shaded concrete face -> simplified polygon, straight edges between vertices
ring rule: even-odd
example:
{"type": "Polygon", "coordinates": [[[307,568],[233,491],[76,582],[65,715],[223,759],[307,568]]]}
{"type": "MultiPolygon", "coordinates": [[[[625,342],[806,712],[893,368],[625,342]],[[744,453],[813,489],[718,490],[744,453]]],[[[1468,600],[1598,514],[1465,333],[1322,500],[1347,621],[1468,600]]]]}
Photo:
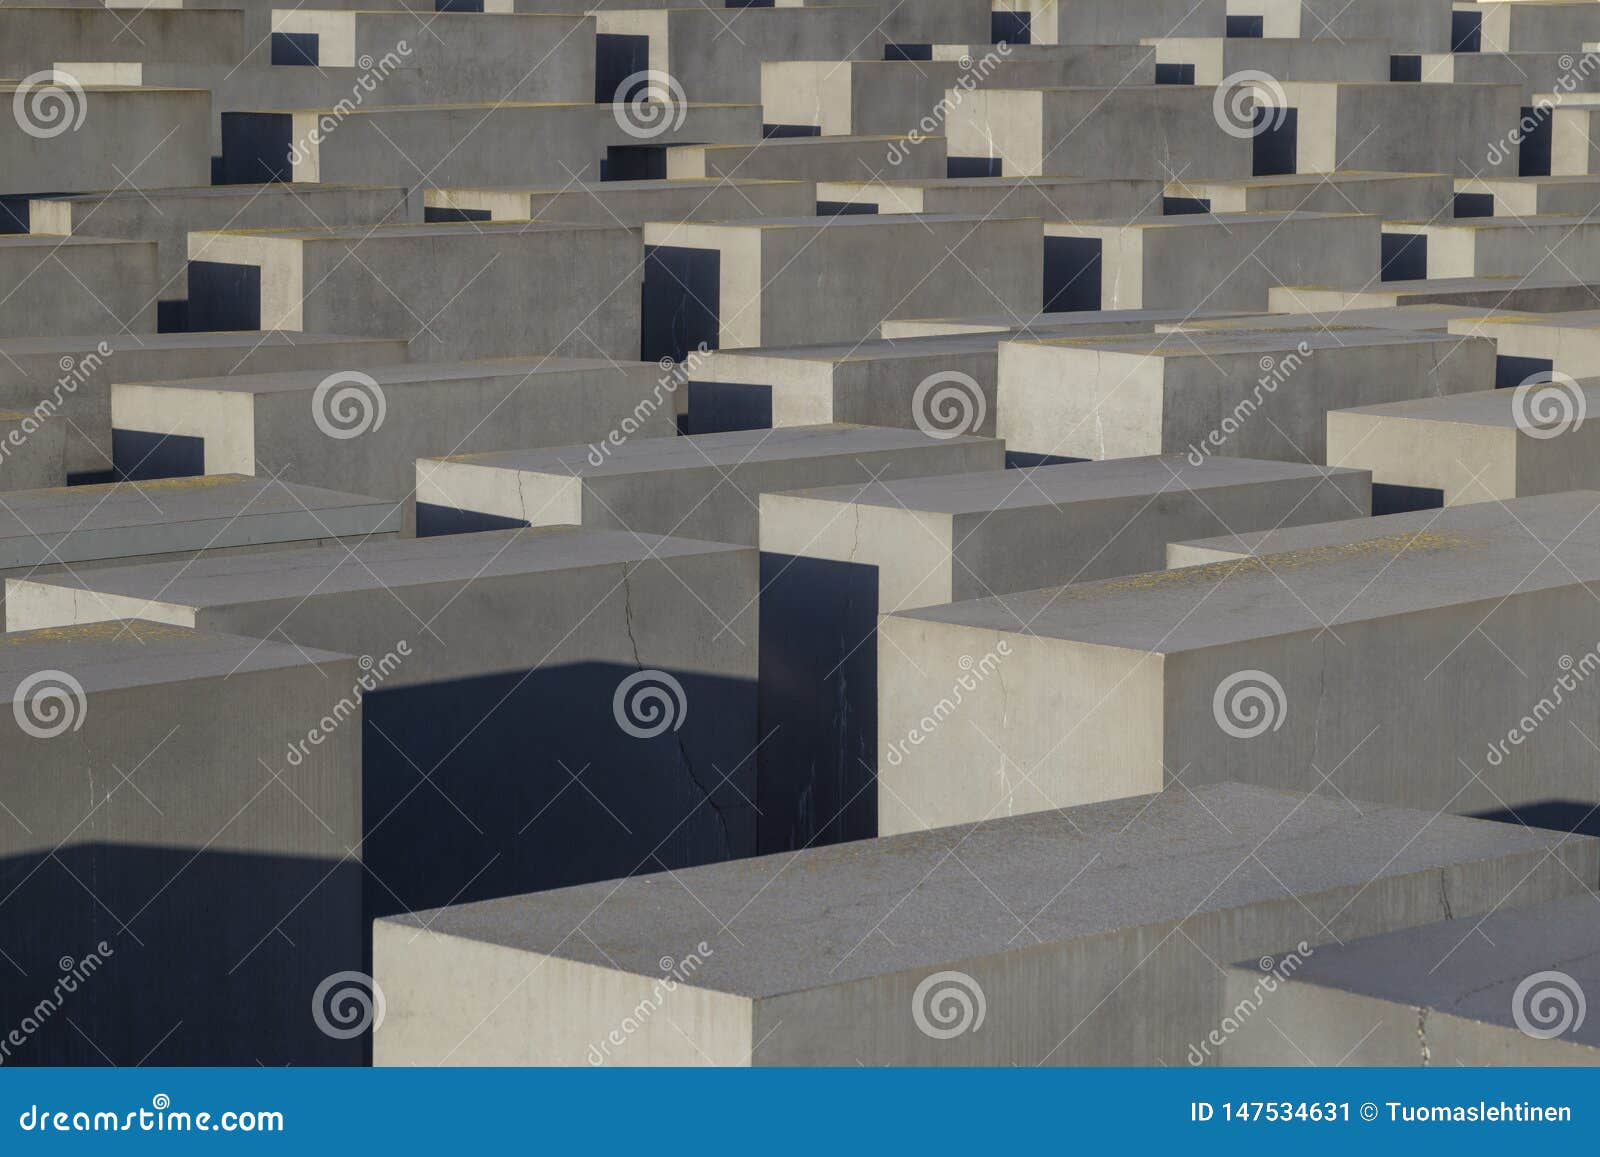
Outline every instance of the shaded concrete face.
{"type": "Polygon", "coordinates": [[[1442,914],[1441,879],[1456,915],[1483,913],[1511,888],[1522,903],[1577,893],[1600,873],[1593,840],[1556,841],[1547,834],[1388,808],[1368,808],[1228,785],[933,832],[698,869],[683,878],[695,897],[657,877],[507,900],[379,922],[375,937],[375,971],[389,998],[389,1016],[376,1038],[377,1063],[735,1064],[1186,1063],[1186,1049],[1213,1027],[1224,978],[1204,960],[1252,957],[1331,932],[1344,940],[1442,914]],[[958,967],[971,1009],[955,1034],[927,1032],[928,977],[958,967]],[[1010,917],[950,854],[954,846],[976,874],[1004,896],[1010,917]],[[661,1014],[619,1024],[644,999],[661,1014]],[[1034,939],[1020,947],[1014,935],[1031,916],[1034,939]],[[1053,903],[1070,880],[1077,903],[1053,903]],[[659,957],[693,966],[663,974],[659,957]],[[1436,823],[1438,839],[1416,839],[1436,823]]]}

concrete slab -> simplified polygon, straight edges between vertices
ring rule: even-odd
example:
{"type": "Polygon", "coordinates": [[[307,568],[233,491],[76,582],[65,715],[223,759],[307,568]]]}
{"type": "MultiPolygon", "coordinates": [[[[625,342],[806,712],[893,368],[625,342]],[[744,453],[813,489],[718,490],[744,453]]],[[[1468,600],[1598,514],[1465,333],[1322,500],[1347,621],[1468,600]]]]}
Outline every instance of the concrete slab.
{"type": "Polygon", "coordinates": [[[1196,210],[1215,213],[1289,211],[1374,213],[1386,219],[1428,220],[1452,214],[1452,178],[1447,174],[1360,172],[1333,172],[1278,175],[1219,180],[1182,177],[1166,181],[1167,212],[1196,210]]]}
{"type": "Polygon", "coordinates": [[[1262,22],[1258,35],[1274,38],[1320,38],[1353,39],[1381,28],[1399,52],[1444,52],[1453,50],[1451,14],[1453,5],[1447,0],[1228,0],[1227,10],[1230,17],[1258,16],[1262,22]]]}
{"type": "Polygon", "coordinates": [[[1183,1064],[1187,1047],[1213,1027],[1223,976],[1207,959],[1239,960],[1304,940],[1387,931],[1433,914],[1478,915],[1511,894],[1524,904],[1573,893],[1596,877],[1594,842],[1571,840],[1548,855],[1551,838],[1522,830],[1395,809],[1363,808],[1234,784],[761,859],[697,870],[676,881],[659,876],[385,920],[375,928],[375,972],[388,998],[388,1015],[375,1040],[378,1064],[1183,1064]]]}
{"type": "MultiPolygon", "coordinates": [[[[1600,207],[1600,176],[1535,176],[1502,179],[1456,178],[1455,186],[1458,198],[1491,198],[1492,216],[1521,217],[1555,214],[1590,214],[1600,207]]],[[[1397,215],[1390,215],[1390,219],[1403,219],[1397,215]]],[[[1415,214],[1405,216],[1415,220],[1415,214]]]]}
{"type": "Polygon", "coordinates": [[[1227,5],[1221,0],[1136,0],[1132,3],[1109,0],[996,0],[993,11],[1026,14],[1032,42],[1036,44],[1138,44],[1143,38],[1158,36],[1216,37],[1225,35],[1227,5]]]}
{"type": "Polygon", "coordinates": [[[1184,37],[1164,34],[1146,38],[1142,42],[1154,48],[1158,65],[1168,65],[1170,74],[1183,79],[1169,82],[1212,86],[1226,84],[1240,72],[1260,72],[1281,80],[1312,81],[1389,82],[1391,43],[1383,39],[1216,37],[1184,37]]]}
{"type": "Polygon", "coordinates": [[[1275,312],[1308,312],[1354,308],[1385,308],[1432,303],[1482,307],[1493,310],[1516,310],[1532,312],[1551,312],[1591,308],[1600,294],[1600,284],[1559,275],[1517,277],[1428,279],[1351,284],[1345,287],[1327,286],[1276,287],[1269,291],[1269,309],[1275,312]]]}
{"type": "Polygon", "coordinates": [[[638,227],[648,220],[718,220],[748,216],[800,216],[816,212],[815,185],[805,181],[718,178],[714,179],[669,179],[567,184],[539,188],[455,189],[426,189],[423,209],[429,221],[474,220],[533,220],[638,227]]]}
{"type": "Polygon", "coordinates": [[[1464,315],[1449,322],[1450,333],[1494,340],[1497,356],[1496,386],[1504,387],[1518,386],[1529,380],[1547,381],[1554,372],[1569,378],[1592,376],[1596,363],[1591,359],[1600,347],[1600,297],[1592,297],[1584,309],[1545,313],[1500,312],[1464,315]]]}
{"type": "Polygon", "coordinates": [[[1541,274],[1583,280],[1600,279],[1600,222],[1577,213],[1529,217],[1500,216],[1451,221],[1384,223],[1385,274],[1398,280],[1537,276],[1541,274]]]}
{"type": "Polygon", "coordinates": [[[814,181],[859,179],[888,173],[913,178],[940,178],[948,172],[944,137],[906,134],[865,134],[848,136],[777,136],[751,143],[691,145],[678,145],[667,148],[664,176],[677,179],[730,179],[736,177],[814,181]]]}
{"type": "Polygon", "coordinates": [[[857,180],[818,182],[816,197],[820,212],[874,213],[882,215],[903,213],[970,214],[1051,219],[1102,219],[1132,212],[1159,211],[1163,186],[1153,180],[1074,177],[1007,178],[974,178],[857,180]]]}
{"type": "Polygon", "coordinates": [[[161,284],[158,275],[157,246],[149,241],[129,241],[93,236],[59,236],[12,234],[0,236],[0,338],[33,337],[57,334],[109,331],[130,335],[155,333],[157,319],[156,302],[161,284]]]}
{"type": "Polygon", "coordinates": [[[932,337],[984,333],[1000,333],[1024,337],[1049,332],[1076,332],[1081,335],[1100,333],[1150,333],[1157,324],[1245,315],[1247,311],[1178,309],[1174,310],[1120,310],[1047,312],[1020,318],[1003,314],[983,314],[943,318],[905,318],[886,320],[880,327],[880,335],[886,339],[932,337]]]}

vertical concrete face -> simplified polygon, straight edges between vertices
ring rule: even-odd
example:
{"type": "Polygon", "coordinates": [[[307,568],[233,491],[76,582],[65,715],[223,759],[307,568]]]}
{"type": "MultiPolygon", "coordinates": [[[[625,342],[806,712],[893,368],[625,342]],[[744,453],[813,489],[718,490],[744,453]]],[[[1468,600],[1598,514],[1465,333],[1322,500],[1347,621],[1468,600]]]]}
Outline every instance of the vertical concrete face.
{"type": "Polygon", "coordinates": [[[1032,44],[1134,44],[1149,37],[1168,36],[1219,37],[1225,34],[1227,5],[1221,0],[1142,0],[1138,3],[1116,3],[1111,0],[998,0],[994,11],[1027,14],[1032,44]]]}
{"type": "Polygon", "coordinates": [[[1458,917],[1485,913],[1510,893],[1516,904],[1546,901],[1580,893],[1599,873],[1594,841],[1371,805],[1312,800],[1234,784],[709,867],[683,874],[684,888],[663,876],[382,920],[375,929],[375,972],[388,997],[387,1019],[374,1038],[377,1064],[555,1064],[555,1065],[1182,1064],[1218,1021],[1225,976],[1206,959],[1247,959],[1332,935],[1346,940],[1453,913],[1458,917]],[[996,895],[1010,912],[1036,914],[1024,949],[1014,935],[1028,917],[996,919],[996,895]],[[930,1002],[951,999],[968,1011],[938,1022],[930,1018],[930,1002]],[[1075,904],[1053,903],[1070,887],[1075,904]]]}
{"type": "Polygon", "coordinates": [[[95,237],[65,237],[38,235],[0,236],[0,338],[10,338],[105,332],[133,335],[152,334],[156,331],[156,297],[159,291],[157,248],[153,242],[126,241],[95,237]]]}
{"type": "Polygon", "coordinates": [[[640,226],[650,220],[721,220],[758,212],[760,216],[806,216],[817,211],[814,183],[798,180],[741,179],[608,181],[597,185],[540,188],[428,189],[424,196],[424,210],[429,220],[447,221],[453,219],[561,221],[582,224],[640,226]]]}
{"type": "MultiPolygon", "coordinates": [[[[0,119],[0,172],[6,173],[6,195],[58,192],[85,192],[126,186],[128,173],[150,188],[203,185],[210,183],[210,111],[208,95],[203,91],[138,87],[82,87],[72,77],[53,81],[35,78],[32,83],[0,82],[0,100],[23,113],[0,119]]],[[[50,59],[37,66],[49,71],[50,59]]]]}
{"type": "Polygon", "coordinates": [[[327,976],[362,968],[360,881],[361,792],[359,712],[292,761],[283,754],[308,734],[360,672],[350,656],[151,623],[110,622],[92,626],[6,634],[5,680],[16,709],[0,717],[6,735],[0,771],[8,806],[0,853],[6,899],[0,906],[0,942],[28,979],[6,985],[0,998],[9,1025],[37,1016],[40,1026],[7,1062],[37,1064],[347,1064],[363,1062],[367,1040],[327,1035],[311,1015],[312,995],[327,976]],[[197,913],[203,913],[208,935],[195,936],[197,913]],[[55,1002],[47,1016],[37,1010],[40,1000],[55,1002]],[[64,996],[55,981],[70,975],[64,996]]]}
{"type": "Polygon", "coordinates": [[[1165,190],[1169,213],[1180,207],[1219,214],[1291,211],[1330,213],[1372,213],[1386,220],[1430,221],[1453,211],[1452,179],[1447,173],[1427,174],[1363,172],[1338,172],[1254,177],[1223,181],[1183,178],[1166,181],[1165,190]]]}
{"type": "Polygon", "coordinates": [[[1414,264],[1425,277],[1441,279],[1529,276],[1554,268],[1564,276],[1593,278],[1600,275],[1600,229],[1579,215],[1554,215],[1542,217],[1477,218],[1463,223],[1388,222],[1384,227],[1386,250],[1405,244],[1418,250],[1414,258],[1403,257],[1390,274],[1403,265],[1408,272],[1414,264]],[[1562,263],[1556,266],[1553,249],[1559,248],[1562,263]]]}

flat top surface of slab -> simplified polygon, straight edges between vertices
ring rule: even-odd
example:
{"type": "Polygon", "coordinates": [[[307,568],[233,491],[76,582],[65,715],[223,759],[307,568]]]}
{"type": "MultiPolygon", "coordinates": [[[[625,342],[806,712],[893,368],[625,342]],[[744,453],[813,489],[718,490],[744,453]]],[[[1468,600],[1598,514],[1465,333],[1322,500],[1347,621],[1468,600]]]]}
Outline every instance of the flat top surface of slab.
{"type": "Polygon", "coordinates": [[[1195,467],[1185,455],[1173,454],[937,476],[858,485],[835,486],[788,492],[792,497],[947,514],[978,514],[999,510],[1029,508],[1244,485],[1327,478],[1353,478],[1364,472],[1275,461],[1212,457],[1195,467]]]}
{"type": "Polygon", "coordinates": [[[1444,178],[1449,175],[1439,173],[1342,170],[1329,174],[1308,173],[1214,179],[1174,179],[1167,182],[1168,193],[1179,193],[1185,189],[1220,188],[1252,188],[1283,187],[1380,181],[1414,181],[1419,179],[1444,178]]]}
{"type": "Polygon", "coordinates": [[[664,178],[652,179],[606,181],[581,185],[495,186],[447,186],[436,191],[447,196],[453,193],[479,194],[483,193],[548,196],[561,194],[598,195],[610,192],[665,192],[678,190],[757,187],[808,184],[804,181],[773,178],[664,178]]]}
{"type": "Polygon", "coordinates": [[[190,236],[242,236],[276,240],[369,242],[374,240],[431,239],[448,236],[515,235],[581,231],[618,230],[624,227],[610,224],[508,221],[451,222],[314,227],[256,228],[233,230],[197,230],[190,236]]]}
{"type": "Polygon", "coordinates": [[[1245,331],[1300,330],[1311,328],[1362,328],[1444,332],[1451,319],[1464,318],[1494,320],[1498,312],[1481,307],[1436,303],[1427,304],[1317,311],[1294,314],[1261,314],[1222,319],[1198,319],[1185,323],[1190,328],[1226,331],[1234,330],[1245,331]]]}
{"type": "Polygon", "coordinates": [[[208,199],[245,199],[253,202],[264,198],[273,199],[337,196],[354,192],[382,192],[392,194],[397,200],[407,192],[402,186],[344,184],[332,183],[277,182],[262,184],[239,184],[128,189],[81,193],[37,194],[29,199],[39,201],[66,201],[84,203],[97,203],[117,200],[143,203],[150,199],[165,198],[208,199]]]}
{"type": "Polygon", "coordinates": [[[1557,228],[1570,231],[1580,226],[1600,225],[1600,220],[1593,219],[1592,214],[1571,213],[1512,216],[1473,217],[1427,221],[1417,220],[1385,220],[1384,230],[1412,228],[1435,231],[1454,230],[1487,231],[1512,229],[1531,230],[1539,228],[1557,228]]]}
{"type": "Polygon", "coordinates": [[[1454,292],[1479,293],[1497,290],[1512,291],[1590,287],[1600,287],[1600,282],[1588,282],[1580,279],[1555,277],[1521,277],[1509,275],[1505,276],[1419,279],[1411,280],[1373,281],[1357,285],[1339,286],[1320,284],[1289,287],[1310,290],[1329,290],[1354,294],[1395,295],[1400,296],[1454,292]]]}
{"type": "MultiPolygon", "coordinates": [[[[686,222],[699,229],[740,228],[771,230],[796,228],[819,229],[858,229],[875,227],[918,228],[928,224],[966,223],[975,226],[986,224],[1000,224],[1029,218],[997,217],[975,214],[906,214],[854,214],[778,217],[736,218],[713,221],[686,222]]],[[[680,222],[662,221],[645,224],[676,224],[680,222]]],[[[834,141],[839,138],[822,138],[834,141]]]]}
{"type": "Polygon", "coordinates": [[[1587,330],[1600,328],[1600,309],[1542,313],[1468,311],[1461,316],[1471,318],[1481,318],[1484,324],[1499,324],[1546,328],[1573,329],[1587,330]]]}
{"type": "MultiPolygon", "coordinates": [[[[1350,942],[1320,946],[1303,960],[1291,983],[1307,982],[1514,1029],[1520,1028],[1513,1014],[1517,989],[1529,976],[1554,969],[1567,974],[1585,994],[1600,992],[1600,898],[1588,894],[1526,907],[1504,907],[1479,920],[1444,921],[1350,942]]],[[[1600,1047],[1600,1017],[1591,1006],[1583,1021],[1559,1036],[1562,1041],[1600,1047]]]]}
{"type": "Polygon", "coordinates": [[[679,437],[632,439],[612,448],[599,465],[590,462],[591,447],[585,445],[557,448],[455,455],[442,461],[530,473],[589,476],[593,477],[687,469],[730,468],[768,461],[881,452],[950,445],[993,443],[993,439],[966,435],[938,440],[917,430],[842,424],[832,424],[728,432],[679,437]]]}
{"type": "Polygon", "coordinates": [[[1131,325],[1243,316],[1248,311],[1171,309],[1153,310],[1116,310],[1047,312],[1026,316],[1007,314],[985,314],[934,318],[892,319],[909,324],[940,324],[997,326],[1037,330],[1052,329],[1069,329],[1098,325],[1131,325]]]}
{"type": "Polygon", "coordinates": [[[1166,654],[1325,627],[1600,580],[1600,491],[1579,491],[1492,503],[1485,503],[1207,540],[1223,550],[1243,551],[1259,540],[1264,552],[1257,556],[903,612],[895,616],[1166,654]]]}
{"type": "MultiPolygon", "coordinates": [[[[418,362],[371,366],[361,371],[383,386],[499,377],[521,379],[545,375],[580,373],[611,373],[645,365],[638,362],[619,362],[603,359],[551,357],[518,357],[446,362],[418,362]]],[[[160,386],[164,388],[195,389],[223,393],[256,394],[313,390],[330,375],[326,368],[142,382],[121,382],[117,384],[160,386]]]]}
{"type": "MultiPolygon", "coordinates": [[[[1502,428],[1535,428],[1536,407],[1524,406],[1524,420],[1520,422],[1514,389],[1496,389],[1348,408],[1337,412],[1388,418],[1451,423],[1502,428]]],[[[1600,413],[1600,380],[1577,383],[1586,400],[1586,413],[1600,413]]],[[[1559,415],[1552,415],[1546,427],[1554,428],[1562,423],[1559,415]]]]}
{"type": "Polygon", "coordinates": [[[1263,330],[1208,329],[1201,331],[1171,331],[1163,333],[1038,338],[1026,344],[1160,357],[1210,357],[1293,351],[1303,344],[1314,350],[1436,344],[1447,336],[1436,332],[1373,328],[1344,324],[1330,326],[1263,330]]]}
{"type": "Polygon", "coordinates": [[[15,234],[0,234],[0,251],[8,249],[16,250],[67,247],[155,245],[153,241],[142,241],[75,234],[39,234],[19,233],[15,234]]]}
{"type": "Polygon", "coordinates": [[[157,334],[108,334],[49,337],[0,337],[0,351],[16,356],[69,353],[79,354],[96,349],[102,341],[118,352],[140,350],[156,351],[207,350],[215,349],[238,350],[247,355],[259,348],[353,345],[402,345],[404,340],[330,334],[316,334],[293,331],[225,331],[157,334]]]}
{"type": "Polygon", "coordinates": [[[542,573],[746,550],[732,545],[616,531],[561,527],[366,542],[349,549],[339,546],[203,558],[183,563],[162,563],[35,577],[30,582],[142,599],[165,605],[198,608],[228,606],[277,599],[300,599],[368,590],[377,591],[437,583],[466,582],[508,575],[542,573]]]}
{"type": "Polygon", "coordinates": [[[0,698],[13,699],[31,677],[45,671],[65,672],[88,693],[131,687],[183,682],[196,679],[221,678],[243,672],[303,667],[315,678],[317,666],[349,658],[335,653],[163,624],[126,620],[0,634],[0,698]]]}
{"type": "Polygon", "coordinates": [[[878,361],[899,358],[932,356],[949,353],[980,352],[993,349],[1013,331],[983,333],[871,339],[854,342],[764,348],[760,347],[738,348],[717,352],[712,356],[726,360],[734,358],[771,358],[787,360],[835,363],[878,361]]]}
{"type": "Polygon", "coordinates": [[[395,917],[393,923],[654,977],[664,947],[725,938],[718,918],[728,921],[742,948],[707,957],[693,985],[757,998],[1022,949],[1017,913],[1034,914],[1026,946],[1171,921],[1192,915],[1312,893],[1454,864],[1546,849],[1561,837],[1525,828],[1364,804],[1360,815],[1346,803],[1230,783],[1142,797],[696,868],[669,875],[652,875],[395,917]]]}

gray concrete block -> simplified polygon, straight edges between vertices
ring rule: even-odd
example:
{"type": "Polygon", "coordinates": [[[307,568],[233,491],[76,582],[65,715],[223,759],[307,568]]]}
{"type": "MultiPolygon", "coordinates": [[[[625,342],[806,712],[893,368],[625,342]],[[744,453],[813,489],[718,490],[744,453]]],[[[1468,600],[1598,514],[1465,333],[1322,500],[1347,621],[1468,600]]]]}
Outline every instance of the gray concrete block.
{"type": "Polygon", "coordinates": [[[124,615],[313,646],[325,645],[369,657],[377,684],[361,698],[363,859],[368,872],[367,911],[379,914],[694,864],[753,853],[757,562],[752,548],[567,527],[285,551],[10,580],[7,620],[62,626],[124,615]]]}
{"type": "Polygon", "coordinates": [[[1600,302],[1592,297],[1585,308],[1565,312],[1525,313],[1502,311],[1462,315],[1449,323],[1450,333],[1493,340],[1500,366],[1496,385],[1514,386],[1533,376],[1547,379],[1552,372],[1571,378],[1587,378],[1595,374],[1595,356],[1600,346],[1600,302]]]}
{"type": "Polygon", "coordinates": [[[1600,58],[1591,53],[1575,53],[1576,41],[1561,51],[1504,53],[1490,50],[1486,45],[1482,51],[1421,54],[1421,81],[1426,83],[1491,84],[1512,84],[1519,88],[1525,106],[1533,106],[1540,95],[1561,92],[1593,92],[1600,88],[1600,58]]]}
{"type": "Polygon", "coordinates": [[[1001,178],[888,179],[818,182],[816,196],[818,203],[853,207],[848,211],[887,214],[911,213],[992,215],[1002,217],[1038,217],[1042,219],[1100,219],[1134,212],[1159,212],[1163,186],[1155,180],[1076,177],[1001,178]]]}
{"type": "MultiPolygon", "coordinates": [[[[1456,178],[1455,189],[1458,194],[1492,198],[1493,216],[1524,217],[1557,214],[1585,214],[1593,212],[1600,203],[1600,176],[1537,176],[1499,179],[1456,178]]],[[[1418,214],[1391,215],[1389,219],[1417,219],[1418,214]]]]}
{"type": "Polygon", "coordinates": [[[607,529],[690,536],[753,546],[759,539],[758,498],[763,492],[1001,468],[1003,446],[994,439],[965,436],[941,438],[910,430],[840,425],[824,425],[700,435],[683,438],[621,440],[596,445],[418,460],[416,493],[421,520],[425,504],[470,526],[472,515],[533,526],[576,524],[607,529]]]}
{"type": "Polygon", "coordinates": [[[0,989],[0,1015],[17,1027],[49,998],[56,979],[85,965],[89,973],[7,1060],[27,1064],[361,1064],[368,1038],[327,1036],[310,1014],[313,992],[331,974],[364,968],[360,888],[361,784],[359,723],[318,724],[362,674],[350,656],[155,623],[109,622],[91,626],[7,633],[0,651],[0,686],[14,709],[3,712],[0,766],[0,945],[19,972],[0,989]],[[305,737],[320,726],[328,728],[314,746],[305,737]],[[285,755],[297,742],[306,748],[296,761],[285,755]]]}
{"type": "Polygon", "coordinates": [[[1184,453],[1194,459],[1217,454],[1319,463],[1325,461],[1325,414],[1332,409],[1484,389],[1494,382],[1494,356],[1491,344],[1438,333],[1349,328],[1294,331],[1171,333],[1159,335],[1005,342],[1000,348],[996,431],[1012,454],[1101,459],[1160,453],[1184,453]]]}
{"type": "Polygon", "coordinates": [[[96,236],[57,236],[18,234],[0,236],[0,337],[9,338],[104,331],[130,335],[156,332],[156,303],[161,283],[158,277],[157,246],[149,241],[127,241],[96,236]]]}
{"type": "Polygon", "coordinates": [[[1028,14],[1033,44],[1137,44],[1151,36],[1219,37],[1225,35],[1228,6],[1220,0],[1074,0],[995,0],[994,11],[1028,14]]]}
{"type": "Polygon", "coordinates": [[[1487,52],[1570,52],[1587,42],[1600,40],[1600,13],[1587,3],[1571,2],[1545,2],[1534,4],[1481,0],[1476,6],[1480,14],[1481,50],[1487,52]]]}
{"type": "Polygon", "coordinates": [[[0,490],[11,491],[66,485],[66,475],[64,466],[66,422],[42,420],[27,412],[0,410],[0,490]]]}
{"type": "Polygon", "coordinates": [[[1348,1064],[1362,1066],[1600,1065],[1600,1025],[1588,1014],[1585,994],[1600,991],[1600,922],[1596,922],[1596,899],[1591,893],[1526,906],[1501,907],[1476,919],[1450,919],[1341,944],[1320,944],[1280,984],[1265,992],[1258,962],[1230,967],[1222,1001],[1225,1012],[1251,1009],[1217,1053],[1223,1065],[1348,1064]]]}
{"type": "Polygon", "coordinates": [[[1355,39],[1381,28],[1398,52],[1445,52],[1453,50],[1450,0],[1228,0],[1227,9],[1229,16],[1262,16],[1262,35],[1273,38],[1318,38],[1355,39]]]}
{"type": "Polygon", "coordinates": [[[0,407],[30,411],[40,421],[58,418],[66,426],[63,469],[68,478],[110,474],[113,468],[111,425],[111,380],[144,381],[344,365],[374,366],[405,360],[405,341],[277,332],[150,334],[107,334],[103,335],[0,339],[0,407]]]}
{"type": "Polygon", "coordinates": [[[384,920],[375,927],[375,972],[388,997],[388,1015],[374,1042],[378,1064],[925,1064],[1183,1064],[1188,1045],[1211,1029],[1224,977],[1212,960],[1239,960],[1306,939],[1351,938],[1446,915],[1440,881],[1456,916],[1478,915],[1508,897],[1525,904],[1575,893],[1597,877],[1594,841],[1556,842],[1546,834],[1411,811],[1363,807],[1232,784],[699,869],[675,881],[657,876],[384,920]]]}
{"type": "Polygon", "coordinates": [[[412,357],[429,360],[544,354],[633,359],[639,355],[639,319],[642,254],[638,231],[614,226],[472,223],[265,231],[194,232],[190,236],[190,318],[196,328],[285,330],[407,338],[412,357]],[[561,278],[529,277],[529,270],[560,270],[561,278]]]}
{"type": "MultiPolygon", "coordinates": [[[[1222,318],[1199,318],[1157,323],[1154,328],[1155,333],[1261,332],[1356,328],[1415,332],[1447,333],[1452,322],[1459,318],[1481,319],[1501,315],[1501,311],[1485,310],[1478,307],[1428,304],[1391,307],[1359,308],[1300,313],[1249,314],[1222,318]]],[[[1504,313],[1508,318],[1522,315],[1504,313]]]]}
{"type": "Polygon", "coordinates": [[[1301,211],[1331,213],[1374,213],[1386,219],[1428,220],[1453,214],[1452,178],[1444,173],[1331,172],[1277,175],[1218,180],[1185,177],[1166,181],[1165,197],[1187,201],[1205,201],[1208,211],[1217,214],[1246,212],[1301,211]]]}
{"type": "Polygon", "coordinates": [[[778,136],[752,143],[676,144],[666,150],[666,177],[691,180],[750,178],[816,181],[874,178],[886,174],[918,178],[945,177],[947,168],[945,140],[939,136],[915,136],[904,134],[872,134],[852,136],[778,136]]]}
{"type": "Polygon", "coordinates": [[[1389,82],[1391,45],[1384,39],[1205,37],[1188,37],[1161,34],[1145,38],[1144,43],[1153,46],[1157,63],[1193,68],[1191,83],[1204,86],[1224,85],[1241,72],[1264,73],[1279,80],[1314,81],[1389,82]]]}
{"type": "Polygon", "coordinates": [[[759,754],[758,830],[763,854],[877,835],[877,616],[946,602],[1160,569],[1167,542],[1185,536],[1183,528],[1204,525],[1220,531],[1367,517],[1370,485],[1365,473],[1241,459],[1209,459],[1195,465],[1175,456],[960,474],[762,495],[761,712],[763,731],[775,737],[759,754]]]}
{"type": "Polygon", "coordinates": [[[1600,223],[1577,213],[1534,217],[1496,216],[1453,221],[1417,222],[1385,221],[1383,235],[1411,245],[1419,244],[1427,277],[1433,279],[1494,277],[1559,276],[1580,280],[1600,278],[1600,223]]]}
{"type": "Polygon", "coordinates": [[[1174,310],[1122,310],[1047,312],[1020,318],[1004,314],[984,314],[942,318],[905,318],[886,320],[880,327],[880,335],[885,339],[948,336],[966,334],[992,333],[1021,336],[1076,332],[1081,335],[1108,333],[1150,333],[1157,324],[1245,315],[1247,311],[1178,309],[1174,310]]]}
{"type": "Polygon", "coordinates": [[[897,765],[880,762],[880,832],[891,832],[1151,791],[1176,778],[1188,786],[1230,778],[1294,790],[1593,831],[1597,794],[1589,739],[1600,726],[1600,699],[1589,676],[1599,667],[1600,614],[1584,580],[1593,574],[1596,492],[1573,492],[1207,540],[1215,563],[889,615],[879,623],[879,734],[885,738],[918,735],[897,765]],[[970,693],[952,694],[960,655],[1005,655],[970,693]],[[944,697],[961,701],[933,729],[925,721],[944,697]]]}
{"type": "Polygon", "coordinates": [[[1533,312],[1554,312],[1593,308],[1600,285],[1558,274],[1539,276],[1483,278],[1455,278],[1353,283],[1342,286],[1278,286],[1269,291],[1269,309],[1275,312],[1293,313],[1360,308],[1388,308],[1407,305],[1440,304],[1483,307],[1490,310],[1519,310],[1533,312]]]}
{"type": "Polygon", "coordinates": [[[221,10],[199,11],[176,8],[141,8],[138,17],[129,17],[97,5],[87,8],[46,6],[8,7],[0,12],[0,75],[21,78],[48,67],[56,60],[85,59],[154,63],[236,64],[243,60],[247,45],[243,12],[221,10]]]}
{"type": "Polygon", "coordinates": [[[808,215],[816,211],[815,184],[803,180],[701,179],[611,181],[531,188],[431,188],[425,191],[425,211],[444,220],[453,214],[485,220],[533,220],[637,227],[650,220],[721,220],[748,216],[779,217],[808,215]]]}

